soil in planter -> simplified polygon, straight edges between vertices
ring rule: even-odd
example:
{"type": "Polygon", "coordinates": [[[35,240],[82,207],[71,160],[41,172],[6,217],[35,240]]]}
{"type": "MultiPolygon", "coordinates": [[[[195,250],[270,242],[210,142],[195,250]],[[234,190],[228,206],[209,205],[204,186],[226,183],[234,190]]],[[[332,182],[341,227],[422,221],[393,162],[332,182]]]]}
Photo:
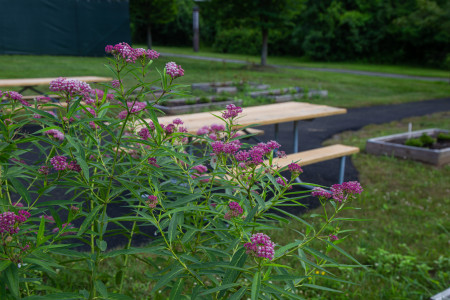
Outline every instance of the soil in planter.
{"type": "MultiPolygon", "coordinates": [[[[450,148],[450,139],[446,138],[440,138],[439,139],[438,134],[431,134],[428,136],[435,139],[435,141],[430,145],[422,146],[422,148],[434,149],[436,150],[450,148]]],[[[393,139],[388,141],[388,142],[396,144],[406,145],[408,144],[405,144],[408,139],[403,138],[399,138],[397,139],[393,139]]],[[[418,140],[422,139],[420,137],[416,139],[418,140]]],[[[419,147],[421,146],[417,146],[415,147],[419,147]]]]}

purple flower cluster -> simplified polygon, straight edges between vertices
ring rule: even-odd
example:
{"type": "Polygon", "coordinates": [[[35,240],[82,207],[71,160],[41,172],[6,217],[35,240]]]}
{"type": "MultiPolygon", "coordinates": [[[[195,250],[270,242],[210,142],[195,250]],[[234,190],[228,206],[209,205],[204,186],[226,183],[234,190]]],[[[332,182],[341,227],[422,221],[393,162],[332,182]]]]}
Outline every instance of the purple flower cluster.
{"type": "Polygon", "coordinates": [[[90,95],[91,91],[90,85],[85,82],[74,79],[68,79],[63,77],[59,77],[50,83],[50,90],[56,92],[60,92],[64,93],[69,96],[74,96],[79,95],[83,97],[84,99],[88,99],[90,95]]]}
{"type": "Polygon", "coordinates": [[[211,146],[213,151],[215,155],[224,154],[235,154],[240,148],[240,142],[237,140],[236,140],[229,142],[215,141],[211,143],[211,146]]]}
{"type": "Polygon", "coordinates": [[[128,114],[129,113],[134,114],[132,113],[136,113],[145,109],[147,104],[144,102],[140,102],[134,101],[132,102],[127,102],[127,104],[128,110],[121,111],[118,115],[119,119],[125,119],[128,114]]]}
{"type": "MultiPolygon", "coordinates": [[[[202,174],[206,173],[208,170],[206,166],[202,165],[198,165],[191,168],[195,171],[193,175],[190,176],[194,179],[195,179],[199,177],[202,177],[202,174]]],[[[210,179],[208,178],[204,178],[199,181],[203,182],[209,182],[210,179]]]]}
{"type": "Polygon", "coordinates": [[[158,168],[160,167],[157,163],[157,161],[155,157],[151,157],[149,158],[148,159],[148,163],[153,166],[158,168]]]}
{"type": "Polygon", "coordinates": [[[340,239],[335,235],[333,234],[330,234],[329,237],[331,241],[335,241],[340,239]]]}
{"type": "Polygon", "coordinates": [[[81,172],[82,170],[79,164],[75,161],[71,161],[68,165],[67,169],[77,172],[81,172]]]}
{"type": "Polygon", "coordinates": [[[62,171],[68,168],[67,158],[63,156],[54,156],[50,161],[53,166],[54,169],[60,171],[62,171]]]}
{"type": "Polygon", "coordinates": [[[233,104],[230,104],[226,106],[227,111],[223,112],[222,117],[225,119],[233,118],[237,116],[238,116],[239,113],[242,113],[243,109],[240,107],[233,104]]]}
{"type": "Polygon", "coordinates": [[[174,79],[180,77],[184,75],[184,70],[180,67],[182,66],[178,65],[174,62],[168,62],[165,67],[166,69],[166,73],[174,79]]]}
{"type": "Polygon", "coordinates": [[[243,162],[247,164],[253,164],[257,165],[262,163],[264,160],[265,156],[275,149],[276,149],[282,146],[281,145],[275,141],[270,141],[265,144],[266,143],[259,143],[255,146],[254,146],[249,150],[244,150],[237,152],[235,156],[237,160],[238,161],[243,162]]]}
{"type": "Polygon", "coordinates": [[[230,220],[233,218],[242,218],[243,216],[243,210],[239,203],[233,201],[229,203],[229,211],[225,213],[224,218],[224,219],[229,220],[230,220]]]}
{"type": "Polygon", "coordinates": [[[359,182],[355,181],[351,181],[347,182],[343,182],[342,184],[336,184],[332,185],[330,192],[318,187],[314,188],[311,195],[317,197],[322,197],[326,199],[332,198],[337,201],[341,203],[343,201],[347,200],[349,195],[361,194],[363,190],[359,182]]]}
{"type": "Polygon", "coordinates": [[[113,46],[108,44],[105,48],[105,52],[112,54],[115,58],[119,60],[123,60],[129,63],[135,63],[136,60],[141,59],[150,59],[150,60],[158,58],[160,54],[153,50],[146,50],[142,48],[138,48],[136,49],[132,48],[129,44],[125,43],[120,43],[113,46]]]}
{"type": "Polygon", "coordinates": [[[8,100],[18,101],[24,106],[30,107],[31,105],[31,104],[24,100],[23,101],[23,97],[20,93],[13,91],[5,91],[3,95],[5,96],[7,100],[10,99],[8,100]]]}
{"type": "MultiPolygon", "coordinates": [[[[286,186],[286,183],[288,183],[288,180],[284,177],[278,177],[276,180],[277,183],[284,187],[286,186]]],[[[293,188],[290,184],[290,186],[288,186],[288,189],[292,189],[293,188]]]]}
{"type": "Polygon", "coordinates": [[[295,163],[292,163],[288,165],[288,169],[293,175],[295,174],[297,176],[304,171],[301,169],[303,168],[299,167],[301,166],[295,163]]]}
{"type": "Polygon", "coordinates": [[[50,136],[60,141],[63,141],[64,139],[64,134],[58,130],[54,129],[51,129],[45,132],[45,133],[50,136]]]}
{"type": "Polygon", "coordinates": [[[19,210],[17,214],[13,212],[5,212],[0,214],[0,234],[4,233],[5,232],[11,235],[15,234],[16,233],[20,230],[19,225],[24,222],[30,217],[30,213],[24,210],[19,210]]]}
{"type": "Polygon", "coordinates": [[[251,243],[245,243],[244,246],[247,250],[246,253],[255,257],[259,257],[266,258],[270,260],[272,260],[274,257],[275,252],[274,251],[275,243],[271,242],[271,241],[270,237],[262,233],[256,233],[251,236],[251,243]]]}
{"type": "MultiPolygon", "coordinates": [[[[70,223],[63,223],[61,227],[63,229],[67,228],[65,232],[61,234],[62,236],[66,235],[75,234],[75,227],[70,223]]],[[[59,230],[58,226],[57,228],[56,226],[52,231],[53,233],[57,233],[59,230]]]]}
{"type": "Polygon", "coordinates": [[[112,80],[111,83],[112,87],[115,88],[119,88],[121,83],[121,81],[119,80],[112,80]]]}
{"type": "Polygon", "coordinates": [[[157,197],[153,195],[149,195],[148,198],[148,199],[145,203],[151,208],[155,208],[157,206],[158,202],[158,201],[157,197]]]}

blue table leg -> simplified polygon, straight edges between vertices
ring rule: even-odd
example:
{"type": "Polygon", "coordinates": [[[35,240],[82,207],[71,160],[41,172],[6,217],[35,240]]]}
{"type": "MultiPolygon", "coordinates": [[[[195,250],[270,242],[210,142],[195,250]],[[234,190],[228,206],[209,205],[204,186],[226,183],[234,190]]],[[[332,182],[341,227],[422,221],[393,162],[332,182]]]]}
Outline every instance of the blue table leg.
{"type": "Polygon", "coordinates": [[[294,140],[294,144],[293,153],[297,153],[299,149],[299,123],[298,121],[294,121],[294,140]]]}
{"type": "Polygon", "coordinates": [[[339,178],[339,184],[342,184],[344,180],[345,165],[346,161],[346,156],[342,156],[344,157],[341,157],[340,165],[339,178]]]}

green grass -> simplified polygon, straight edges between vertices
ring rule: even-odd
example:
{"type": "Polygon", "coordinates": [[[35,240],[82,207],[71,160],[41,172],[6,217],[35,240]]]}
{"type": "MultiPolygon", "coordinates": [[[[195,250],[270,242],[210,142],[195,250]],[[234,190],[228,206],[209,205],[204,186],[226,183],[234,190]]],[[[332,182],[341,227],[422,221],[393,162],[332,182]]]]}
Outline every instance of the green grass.
{"type": "MultiPolygon", "coordinates": [[[[185,75],[177,82],[187,84],[202,82],[240,80],[254,81],[269,84],[273,88],[299,86],[308,89],[323,89],[328,90],[329,94],[328,98],[313,99],[305,100],[310,102],[350,108],[373,105],[402,103],[437,98],[449,97],[450,93],[450,84],[443,82],[432,82],[404,79],[397,79],[312,71],[252,66],[229,63],[202,61],[191,59],[170,57],[162,57],[154,62],[154,67],[162,70],[166,62],[175,61],[185,69],[185,75]]],[[[95,75],[100,76],[111,76],[110,71],[103,65],[108,62],[105,58],[54,56],[31,56],[5,55],[0,57],[0,78],[22,78],[95,75]]],[[[296,64],[295,59],[283,58],[288,64],[296,64]]],[[[222,57],[237,58],[241,56],[221,54],[222,57]]],[[[258,104],[247,99],[243,102],[247,105],[258,104]]],[[[388,67],[379,65],[373,66],[382,70],[388,67]]],[[[154,79],[158,75],[155,69],[151,75],[154,79]]],[[[187,53],[187,49],[178,49],[183,53],[187,53]]],[[[156,49],[165,52],[167,48],[156,49]]],[[[430,75],[425,72],[423,75],[430,75]]],[[[49,87],[40,87],[44,89],[49,87]]]]}
{"type": "MultiPolygon", "coordinates": [[[[369,219],[365,222],[355,222],[350,228],[355,230],[354,235],[344,239],[343,247],[362,263],[370,266],[368,272],[358,269],[352,271],[342,270],[340,274],[358,285],[336,284],[331,282],[321,283],[346,292],[341,295],[337,294],[306,292],[307,298],[328,299],[425,299],[447,288],[450,276],[450,257],[449,253],[450,221],[448,209],[450,202],[448,179],[450,178],[450,164],[440,168],[427,164],[385,156],[374,156],[364,152],[366,139],[407,131],[409,121],[415,130],[434,128],[450,129],[450,112],[443,112],[427,116],[411,118],[380,125],[370,125],[357,132],[345,132],[336,136],[324,144],[339,143],[361,147],[361,153],[353,156],[352,160],[358,171],[364,191],[361,202],[354,204],[362,209],[348,211],[342,216],[369,219]]],[[[292,230],[305,230],[302,224],[290,223],[285,230],[274,232],[273,239],[283,246],[299,236],[292,230]]],[[[314,209],[311,214],[319,212],[314,209]]]]}
{"type": "MultiPolygon", "coordinates": [[[[427,68],[418,66],[376,64],[347,62],[314,62],[308,61],[301,57],[284,57],[268,56],[268,64],[288,65],[302,67],[331,68],[377,72],[382,72],[407,75],[450,78],[450,71],[448,70],[427,68]]],[[[203,56],[227,59],[237,59],[246,61],[257,64],[260,63],[260,57],[252,55],[232,54],[217,53],[208,48],[201,48],[199,52],[193,52],[192,48],[186,47],[177,47],[155,46],[156,50],[164,53],[183,54],[197,56],[203,56]]],[[[139,45],[140,47],[144,47],[143,45],[139,45]]]]}

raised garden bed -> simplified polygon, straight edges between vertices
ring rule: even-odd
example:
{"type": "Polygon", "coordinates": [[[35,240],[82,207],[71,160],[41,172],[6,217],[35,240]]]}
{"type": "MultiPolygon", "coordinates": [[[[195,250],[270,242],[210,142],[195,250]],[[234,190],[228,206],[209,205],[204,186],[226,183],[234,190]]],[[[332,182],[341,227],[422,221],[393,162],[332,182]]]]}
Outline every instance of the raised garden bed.
{"type": "Polygon", "coordinates": [[[225,81],[227,82],[222,82],[200,83],[196,83],[191,85],[191,90],[201,90],[206,92],[221,93],[236,94],[245,84],[249,85],[251,89],[255,89],[262,90],[267,89],[271,86],[263,84],[258,84],[253,82],[249,82],[239,81],[241,82],[225,81]]]}
{"type": "Polygon", "coordinates": [[[378,155],[384,155],[393,156],[406,159],[416,160],[438,166],[442,166],[450,163],[450,142],[437,139],[439,133],[450,133],[447,130],[434,128],[430,129],[415,131],[369,139],[366,144],[366,151],[371,154],[378,155]],[[419,139],[424,134],[436,139],[436,142],[428,148],[405,145],[405,143],[408,139],[415,138],[419,139]]]}
{"type": "MultiPolygon", "coordinates": [[[[286,102],[303,98],[305,95],[305,91],[300,87],[294,87],[290,88],[275,89],[263,91],[254,91],[247,94],[253,98],[259,97],[264,98],[271,99],[278,103],[281,102],[286,102]]],[[[306,93],[308,98],[315,97],[313,96],[327,97],[328,93],[326,90],[311,90],[306,93]]]]}
{"type": "Polygon", "coordinates": [[[154,107],[159,109],[168,114],[178,114],[200,112],[204,110],[219,109],[223,109],[229,104],[241,105],[243,100],[235,100],[235,99],[217,96],[210,96],[208,97],[180,98],[176,99],[168,100],[161,105],[155,105],[154,107]]]}

